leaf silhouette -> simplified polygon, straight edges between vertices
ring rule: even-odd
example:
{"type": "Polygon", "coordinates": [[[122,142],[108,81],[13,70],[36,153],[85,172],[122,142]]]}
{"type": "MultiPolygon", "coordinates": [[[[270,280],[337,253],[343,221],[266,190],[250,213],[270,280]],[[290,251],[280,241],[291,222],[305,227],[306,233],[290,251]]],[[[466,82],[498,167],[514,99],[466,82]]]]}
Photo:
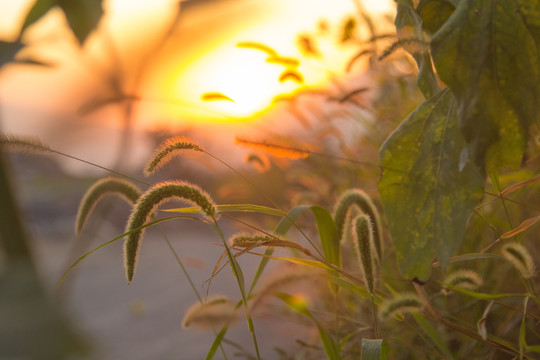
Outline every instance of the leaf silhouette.
{"type": "Polygon", "coordinates": [[[209,93],[204,93],[201,97],[202,100],[205,101],[229,101],[234,102],[234,100],[227,96],[221,93],[217,92],[211,92],[209,93]]]}
{"type": "Polygon", "coordinates": [[[57,5],[63,10],[70,27],[80,44],[83,44],[88,35],[94,30],[103,15],[102,0],[80,0],[76,1],[66,0],[37,0],[25,19],[21,32],[41,18],[57,5]]]}

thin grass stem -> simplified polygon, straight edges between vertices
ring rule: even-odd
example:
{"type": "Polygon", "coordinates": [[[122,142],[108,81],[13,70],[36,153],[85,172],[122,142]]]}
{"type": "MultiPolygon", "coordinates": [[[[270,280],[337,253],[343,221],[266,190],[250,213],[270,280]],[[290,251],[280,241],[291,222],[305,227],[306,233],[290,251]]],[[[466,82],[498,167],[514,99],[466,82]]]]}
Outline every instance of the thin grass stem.
{"type": "Polygon", "coordinates": [[[216,231],[219,235],[222,241],[225,248],[230,265],[234,275],[237,281],[242,298],[242,301],[248,325],[248,329],[252,335],[252,337],[257,359],[259,360],[261,359],[259,350],[258,343],[252,319],[248,305],[247,298],[245,290],[245,285],[243,275],[240,267],[231,251],[223,232],[219,226],[214,216],[213,221],[213,226],[216,231]]]}

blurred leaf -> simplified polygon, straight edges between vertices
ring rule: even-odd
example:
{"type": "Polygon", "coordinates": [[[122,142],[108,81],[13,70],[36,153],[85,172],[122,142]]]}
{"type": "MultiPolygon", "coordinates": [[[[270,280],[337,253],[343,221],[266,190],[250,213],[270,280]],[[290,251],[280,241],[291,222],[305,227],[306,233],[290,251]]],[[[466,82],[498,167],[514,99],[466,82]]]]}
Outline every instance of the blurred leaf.
{"type": "Polygon", "coordinates": [[[58,0],[37,0],[27,15],[27,16],[21,30],[21,33],[38,20],[46,14],[49,10],[58,5],[58,0]]]}
{"type": "Polygon", "coordinates": [[[440,352],[444,355],[446,359],[454,359],[454,357],[435,328],[431,324],[421,313],[412,313],[412,315],[423,331],[431,340],[440,352]]]}
{"type": "Polygon", "coordinates": [[[27,16],[22,28],[21,33],[28,27],[44,16],[50,10],[58,5],[63,11],[70,27],[80,44],[83,44],[89,34],[95,29],[103,14],[102,4],[102,0],[37,0],[27,16]]]}
{"type": "Polygon", "coordinates": [[[386,343],[384,339],[367,339],[363,338],[362,341],[361,360],[388,360],[387,348],[386,343]]]}
{"type": "Polygon", "coordinates": [[[453,14],[444,25],[434,36],[432,42],[432,53],[435,65],[441,79],[449,85],[457,99],[460,125],[466,140],[470,147],[474,161],[480,166],[485,166],[490,170],[506,166],[517,168],[520,165],[528,126],[537,120],[540,109],[540,20],[540,0],[502,0],[495,2],[478,0],[460,1],[453,14]]]}
{"type": "Polygon", "coordinates": [[[288,80],[291,80],[301,84],[302,83],[304,82],[303,76],[298,72],[294,70],[285,70],[280,76],[278,81],[282,83],[288,80]]]}
{"type": "Polygon", "coordinates": [[[73,32],[81,44],[83,44],[88,35],[96,28],[103,13],[102,4],[102,0],[79,0],[75,1],[71,0],[56,0],[64,12],[68,22],[73,32]]]}
{"type": "Polygon", "coordinates": [[[211,92],[209,93],[204,93],[201,97],[202,100],[205,101],[223,101],[221,100],[227,101],[234,102],[234,100],[227,96],[221,93],[217,92],[211,92]]]}
{"type": "Polygon", "coordinates": [[[418,5],[416,10],[422,20],[422,28],[430,34],[434,34],[446,21],[453,12],[455,8],[451,1],[445,0],[421,0],[418,5]]]}
{"type": "Polygon", "coordinates": [[[0,41],[0,68],[7,63],[12,62],[17,52],[25,46],[22,43],[18,42],[10,42],[0,41]]]}
{"type": "Polygon", "coordinates": [[[400,269],[404,276],[410,279],[416,278],[421,281],[427,281],[430,275],[433,257],[437,255],[443,268],[461,243],[469,216],[483,195],[484,178],[478,168],[469,161],[460,161],[461,154],[466,145],[458,128],[454,97],[449,90],[444,91],[424,102],[393,132],[380,149],[380,163],[383,168],[383,173],[379,185],[379,189],[392,236],[400,269]]]}
{"type": "Polygon", "coordinates": [[[0,335],[0,358],[5,359],[66,359],[70,355],[88,352],[88,347],[69,325],[55,304],[48,299],[39,281],[30,264],[21,261],[0,273],[0,335]]]}
{"type": "MultiPolygon", "coordinates": [[[[398,3],[397,8],[397,14],[395,20],[395,24],[399,39],[417,39],[419,42],[424,40],[424,35],[422,29],[422,19],[413,6],[411,0],[403,0],[398,3]]],[[[416,46],[403,46],[412,55],[416,62],[419,70],[417,81],[418,86],[427,99],[438,93],[440,90],[436,77],[433,71],[432,62],[428,50],[419,48],[416,46]]]]}
{"type": "Polygon", "coordinates": [[[341,43],[346,42],[351,40],[354,39],[354,31],[355,31],[357,27],[357,23],[355,18],[351,17],[349,17],[345,22],[343,26],[341,37],[341,43]]]}

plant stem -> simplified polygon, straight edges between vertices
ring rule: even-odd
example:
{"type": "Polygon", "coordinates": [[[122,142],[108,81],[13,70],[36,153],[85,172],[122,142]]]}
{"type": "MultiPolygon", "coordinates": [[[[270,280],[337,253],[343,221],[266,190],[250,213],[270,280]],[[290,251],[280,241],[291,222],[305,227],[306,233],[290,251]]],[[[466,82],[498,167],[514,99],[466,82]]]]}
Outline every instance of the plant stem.
{"type": "Polygon", "coordinates": [[[375,339],[377,339],[379,338],[378,329],[378,325],[376,313],[376,309],[375,305],[374,298],[373,294],[371,294],[371,302],[373,319],[374,333],[375,339]]]}
{"type": "Polygon", "coordinates": [[[225,248],[231,269],[237,281],[240,291],[242,297],[242,301],[247,322],[249,331],[251,332],[255,350],[257,360],[261,360],[259,350],[258,343],[252,319],[249,309],[245,289],[245,285],[243,276],[242,271],[236,259],[232,253],[228,245],[224,235],[215,218],[213,218],[213,226],[216,231],[219,235],[222,241],[225,248]]]}

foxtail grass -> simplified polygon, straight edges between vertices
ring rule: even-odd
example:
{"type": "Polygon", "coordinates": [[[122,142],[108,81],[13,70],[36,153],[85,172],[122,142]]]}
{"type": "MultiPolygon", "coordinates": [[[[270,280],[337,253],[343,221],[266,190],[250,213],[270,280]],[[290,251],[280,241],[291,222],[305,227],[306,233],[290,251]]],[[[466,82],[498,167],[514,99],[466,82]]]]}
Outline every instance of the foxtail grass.
{"type": "Polygon", "coordinates": [[[389,318],[395,315],[402,313],[415,312],[419,312],[423,310],[424,306],[423,302],[416,294],[412,293],[401,293],[392,298],[386,299],[380,306],[379,311],[379,315],[383,318],[389,318]]]}
{"type": "Polygon", "coordinates": [[[188,328],[192,326],[204,330],[216,329],[217,328],[228,325],[238,320],[238,314],[236,310],[236,304],[225,296],[221,295],[214,295],[202,303],[197,302],[186,311],[181,325],[185,328],[188,328]]]}
{"type": "Polygon", "coordinates": [[[344,233],[346,224],[350,219],[352,207],[356,206],[364,213],[370,217],[373,227],[373,243],[378,260],[381,261],[383,249],[382,238],[382,224],[379,213],[375,205],[367,193],[360,189],[351,189],[343,193],[336,203],[334,211],[334,218],[340,239],[342,242],[345,237],[344,233]]]}
{"type": "Polygon", "coordinates": [[[0,134],[0,142],[3,151],[22,153],[33,154],[47,152],[52,152],[52,149],[41,141],[39,138],[31,136],[24,136],[9,134],[0,134]]]}
{"type": "Polygon", "coordinates": [[[216,212],[216,206],[210,196],[197,186],[186,182],[174,181],[167,181],[155,185],[142,194],[135,205],[127,224],[126,233],[130,233],[124,243],[124,261],[127,279],[130,284],[134,275],[144,229],[140,229],[149,219],[159,204],[170,199],[179,199],[201,208],[201,213],[210,219],[213,219],[216,212]]]}
{"type": "Polygon", "coordinates": [[[108,177],[99,180],[92,185],[83,196],[78,211],[75,226],[75,231],[77,235],[80,234],[86,223],[90,215],[99,201],[104,197],[108,195],[116,195],[122,198],[131,204],[134,204],[141,195],[141,191],[132,183],[126,180],[112,177],[108,177]]]}
{"type": "Polygon", "coordinates": [[[443,284],[470,290],[475,290],[483,285],[483,280],[481,276],[476,272],[472,270],[466,269],[459,269],[448,274],[443,284]]]}
{"type": "Polygon", "coordinates": [[[151,161],[147,164],[144,170],[145,175],[149,176],[165,165],[167,163],[179,152],[185,150],[189,150],[201,152],[204,152],[204,148],[194,142],[186,137],[179,136],[165,140],[157,149],[153,156],[151,161]]]}
{"type": "Polygon", "coordinates": [[[516,269],[520,273],[523,278],[528,279],[534,276],[536,271],[536,267],[533,259],[530,253],[525,246],[521,245],[520,243],[512,242],[513,243],[508,243],[503,246],[501,253],[516,269]]]}
{"type": "Polygon", "coordinates": [[[294,242],[284,239],[277,235],[269,235],[265,234],[259,235],[253,235],[245,233],[239,233],[232,236],[229,240],[233,248],[243,248],[247,251],[258,247],[262,247],[271,248],[280,247],[299,250],[308,256],[312,256],[311,251],[294,242]]]}
{"type": "Polygon", "coordinates": [[[365,215],[360,215],[353,220],[353,234],[355,251],[361,266],[366,286],[372,296],[374,292],[374,280],[375,262],[373,258],[373,227],[369,216],[365,215]]]}

